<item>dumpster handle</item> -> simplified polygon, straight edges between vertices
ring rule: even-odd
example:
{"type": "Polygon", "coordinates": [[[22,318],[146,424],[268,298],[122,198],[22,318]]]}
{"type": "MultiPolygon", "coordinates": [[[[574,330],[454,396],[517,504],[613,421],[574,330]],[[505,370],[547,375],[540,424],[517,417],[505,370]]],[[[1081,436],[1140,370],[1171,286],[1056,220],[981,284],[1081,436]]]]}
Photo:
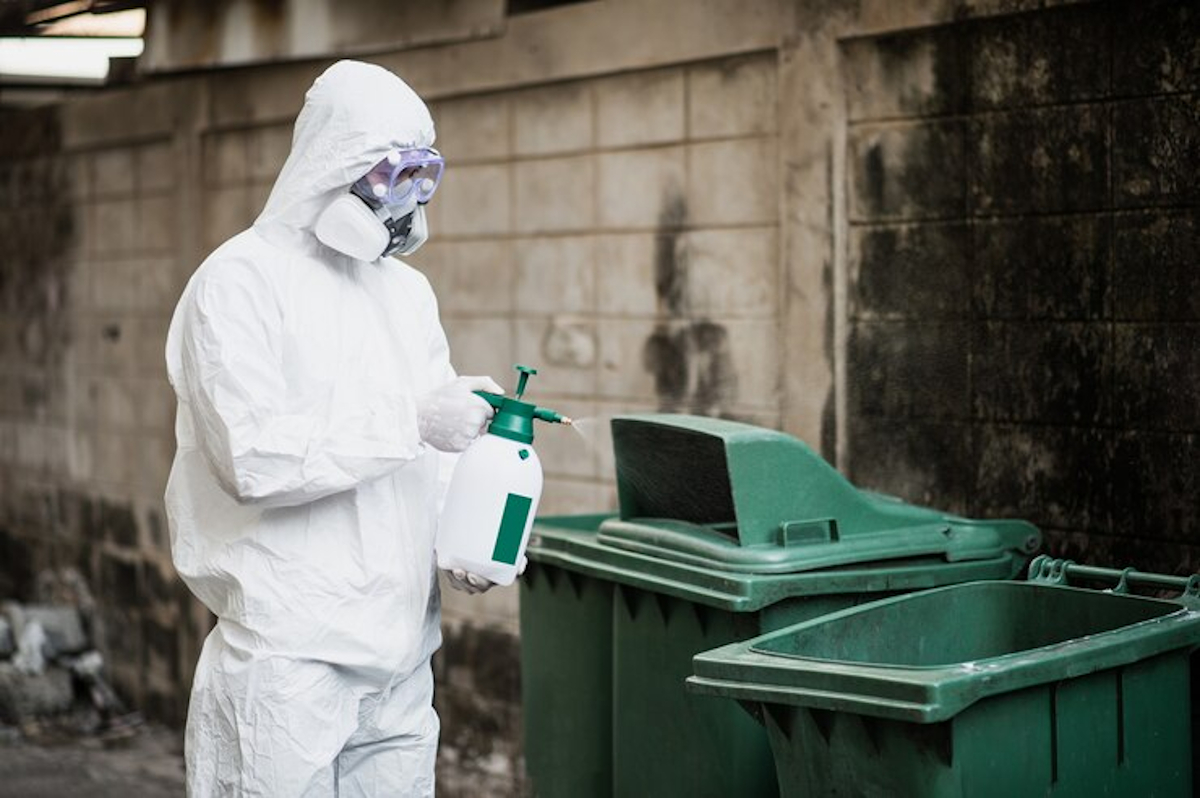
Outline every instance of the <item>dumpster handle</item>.
{"type": "Polygon", "coordinates": [[[1131,587],[1151,587],[1179,591],[1180,595],[1173,599],[1191,609],[1200,609],[1200,573],[1187,576],[1174,576],[1138,571],[1129,567],[1118,570],[1078,564],[1070,560],[1053,558],[1041,554],[1030,563],[1027,581],[1058,585],[1069,585],[1072,578],[1115,583],[1108,593],[1127,594],[1131,587]]]}

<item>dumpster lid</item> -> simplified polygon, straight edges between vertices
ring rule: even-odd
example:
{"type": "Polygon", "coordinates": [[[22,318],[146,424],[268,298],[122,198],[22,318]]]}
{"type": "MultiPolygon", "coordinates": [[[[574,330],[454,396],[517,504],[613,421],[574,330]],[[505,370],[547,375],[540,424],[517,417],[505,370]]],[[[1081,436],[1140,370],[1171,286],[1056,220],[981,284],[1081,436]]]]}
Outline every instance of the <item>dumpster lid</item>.
{"type": "Polygon", "coordinates": [[[701,566],[756,573],[787,573],[883,560],[936,555],[951,561],[993,558],[1010,549],[1030,554],[1040,546],[1040,535],[1034,526],[1018,520],[975,521],[904,503],[898,499],[858,489],[803,442],[785,433],[722,419],[672,414],[619,415],[611,421],[620,516],[601,522],[598,540],[612,546],[701,566]]]}

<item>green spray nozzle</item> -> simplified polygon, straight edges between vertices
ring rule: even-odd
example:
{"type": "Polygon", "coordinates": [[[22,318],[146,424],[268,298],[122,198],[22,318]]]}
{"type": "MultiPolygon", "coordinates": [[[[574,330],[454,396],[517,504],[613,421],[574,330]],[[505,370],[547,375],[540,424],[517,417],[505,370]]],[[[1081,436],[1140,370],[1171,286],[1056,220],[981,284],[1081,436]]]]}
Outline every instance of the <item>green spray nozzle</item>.
{"type": "Polygon", "coordinates": [[[571,419],[550,409],[539,407],[521,400],[527,385],[529,377],[537,373],[536,369],[516,364],[515,369],[520,373],[518,384],[514,397],[483,391],[474,392],[495,408],[495,413],[488,429],[489,433],[524,443],[531,443],[533,439],[533,419],[549,423],[573,424],[571,419]]]}

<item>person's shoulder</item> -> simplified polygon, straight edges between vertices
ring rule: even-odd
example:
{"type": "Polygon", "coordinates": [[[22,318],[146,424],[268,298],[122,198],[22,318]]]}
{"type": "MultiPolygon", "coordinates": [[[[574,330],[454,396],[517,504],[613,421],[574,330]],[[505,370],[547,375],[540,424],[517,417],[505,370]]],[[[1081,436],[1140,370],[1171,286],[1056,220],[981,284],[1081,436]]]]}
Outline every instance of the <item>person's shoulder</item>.
{"type": "Polygon", "coordinates": [[[250,229],[230,238],[211,253],[196,270],[192,280],[213,284],[232,284],[270,280],[275,267],[281,260],[271,252],[272,246],[250,229]]]}
{"type": "Polygon", "coordinates": [[[430,282],[424,273],[395,257],[387,257],[380,260],[382,267],[390,279],[397,281],[407,292],[422,296],[434,297],[434,292],[430,282]]]}

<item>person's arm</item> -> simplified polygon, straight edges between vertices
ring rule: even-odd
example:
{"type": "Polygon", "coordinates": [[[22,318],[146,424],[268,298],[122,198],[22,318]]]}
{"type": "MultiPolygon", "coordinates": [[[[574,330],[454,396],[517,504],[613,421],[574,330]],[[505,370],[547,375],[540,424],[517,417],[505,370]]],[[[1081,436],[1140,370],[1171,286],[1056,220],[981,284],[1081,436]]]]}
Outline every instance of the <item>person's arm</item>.
{"type": "Polygon", "coordinates": [[[299,505],[346,490],[390,472],[416,456],[420,450],[415,396],[383,392],[374,386],[330,381],[328,391],[318,396],[289,395],[282,364],[282,317],[268,284],[251,264],[236,271],[228,269],[195,285],[182,332],[182,365],[197,426],[196,432],[202,451],[224,489],[240,502],[276,506],[299,505]]]}

